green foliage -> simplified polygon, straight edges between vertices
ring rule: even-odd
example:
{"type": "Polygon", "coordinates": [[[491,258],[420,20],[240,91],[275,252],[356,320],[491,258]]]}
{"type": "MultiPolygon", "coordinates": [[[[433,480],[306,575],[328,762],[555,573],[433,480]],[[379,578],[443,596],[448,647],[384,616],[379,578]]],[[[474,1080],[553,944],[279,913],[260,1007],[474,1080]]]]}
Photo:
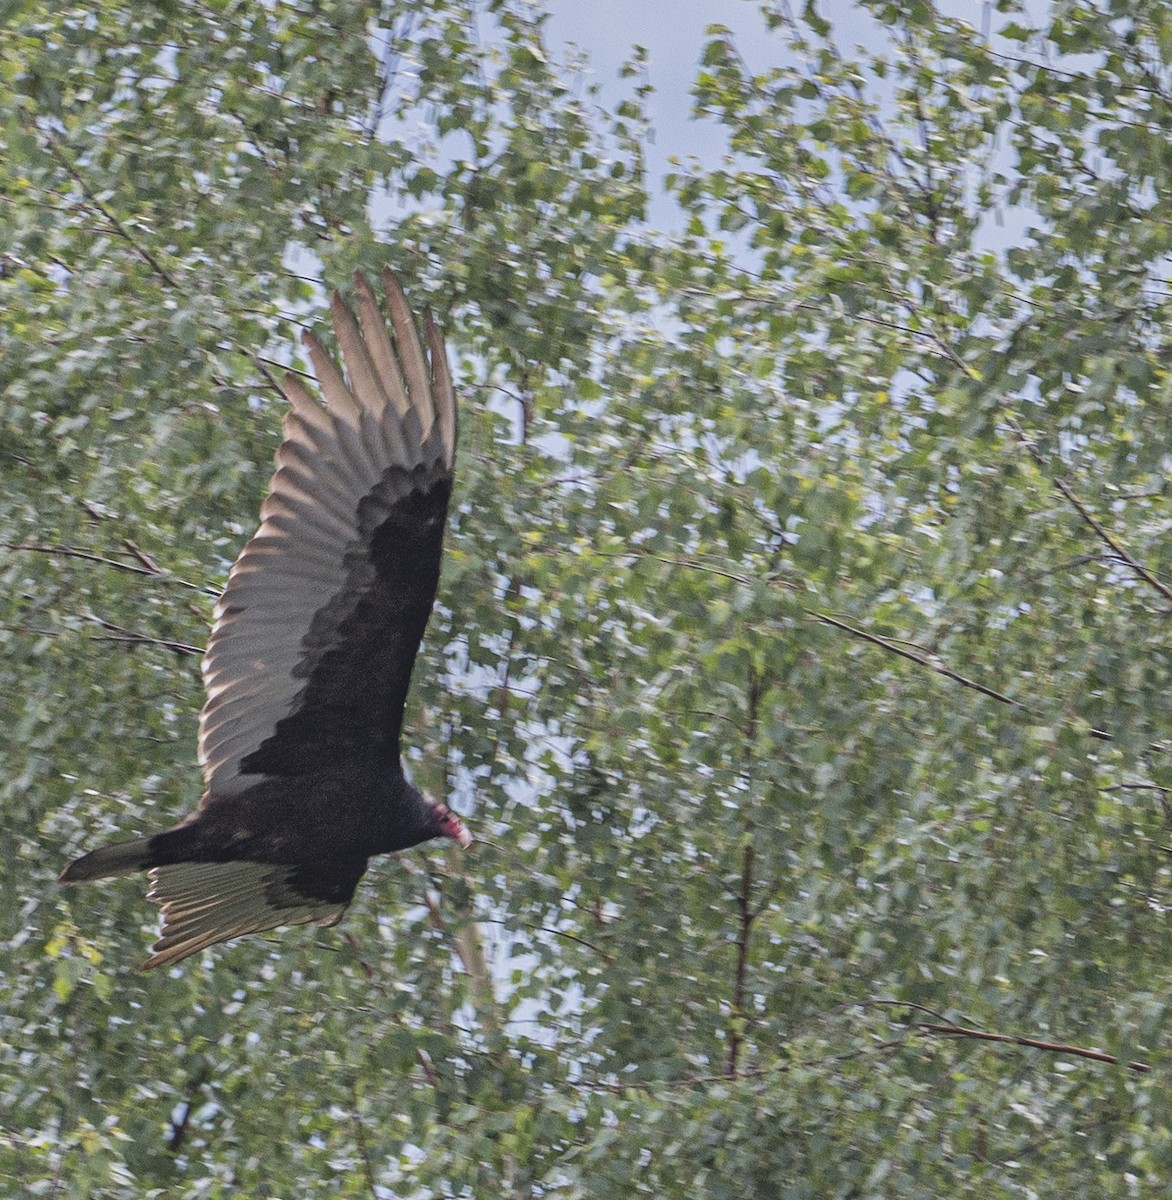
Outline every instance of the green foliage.
{"type": "Polygon", "coordinates": [[[138,5],[104,0],[83,7],[10,2],[0,45],[0,545],[0,947],[0,1176],[17,1196],[1050,1197],[1160,1194],[1172,1165],[1166,1094],[1172,571],[1165,478],[1172,455],[1167,264],[1172,247],[1172,5],[1052,4],[1040,24],[1007,0],[991,43],[928,5],[865,4],[888,38],[881,53],[846,52],[815,5],[770,8],[776,67],[756,75],[717,26],[696,69],[696,115],[727,131],[727,159],[679,164],[666,184],[680,206],[678,229],[647,227],[642,80],[613,114],[552,52],[540,16],[521,0],[138,5]],[[156,922],[139,879],[65,892],[54,876],[82,847],[164,826],[197,803],[198,648],[228,566],[252,529],[280,428],[276,379],[330,287],[389,261],[442,316],[464,394],[459,485],[443,585],[407,717],[412,773],[459,808],[482,840],[467,854],[430,847],[375,866],[343,928],[250,938],[160,975],[135,973],[156,922]]]}

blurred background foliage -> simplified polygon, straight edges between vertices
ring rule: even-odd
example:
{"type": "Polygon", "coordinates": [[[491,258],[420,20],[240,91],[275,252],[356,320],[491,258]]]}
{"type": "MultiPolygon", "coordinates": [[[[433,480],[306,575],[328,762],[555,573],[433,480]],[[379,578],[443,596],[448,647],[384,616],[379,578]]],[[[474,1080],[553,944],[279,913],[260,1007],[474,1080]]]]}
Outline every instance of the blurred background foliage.
{"type": "Polygon", "coordinates": [[[983,33],[925,3],[860,5],[886,36],[879,50],[856,50],[814,6],[765,5],[775,67],[756,73],[716,25],[694,74],[696,117],[724,128],[727,156],[648,176],[645,63],[633,53],[625,100],[611,107],[549,44],[540,7],[518,0],[9,3],[0,46],[0,1189],[15,1197],[1044,1197],[1159,1195],[1172,1168],[1168,1081],[1172,541],[1169,537],[1172,3],[986,4],[983,33]],[[157,974],[135,970],[157,925],[141,879],[63,892],[56,872],[86,846],[164,826],[197,803],[198,658],[215,595],[254,524],[280,431],[278,378],[333,287],[389,263],[442,320],[462,385],[462,450],[445,576],[407,716],[411,771],[460,810],[481,840],[465,855],[432,846],[376,865],[342,928],[254,937],[157,974]],[[647,221],[651,190],[675,197],[675,225],[647,221]],[[973,1039],[965,1029],[1059,1046],[973,1039]]]}

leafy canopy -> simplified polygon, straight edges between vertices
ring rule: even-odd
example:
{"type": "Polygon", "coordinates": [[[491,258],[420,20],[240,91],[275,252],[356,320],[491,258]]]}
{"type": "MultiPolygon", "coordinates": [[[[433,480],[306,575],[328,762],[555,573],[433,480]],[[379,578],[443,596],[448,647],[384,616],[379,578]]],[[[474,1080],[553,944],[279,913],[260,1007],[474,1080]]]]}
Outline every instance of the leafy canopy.
{"type": "Polygon", "coordinates": [[[101,1196],[988,1197],[1153,1194],[1172,1168],[1163,1047],[1168,1023],[1169,540],[1171,4],[1051,4],[1040,20],[1001,0],[988,38],[926,4],[865,3],[881,51],[855,51],[814,7],[767,6],[770,69],[750,70],[730,33],[714,26],[695,74],[696,116],[724,129],[729,155],[647,178],[646,63],[632,59],[627,98],[611,111],[549,42],[541,13],[522,0],[48,5],[7,3],[0,49],[0,544],[0,828],[0,1175],[22,1195],[101,1196]],[[62,892],[54,875],[82,847],[164,826],[197,803],[198,649],[229,564],[252,529],[280,429],[276,380],[330,287],[388,260],[447,327],[465,396],[459,488],[440,599],[408,712],[413,775],[464,813],[483,839],[467,856],[428,849],[380,864],[341,929],[248,939],[158,978],[133,970],[157,921],[137,880],[62,892]],[[646,223],[648,191],[665,186],[679,208],[672,228],[646,223]]]}

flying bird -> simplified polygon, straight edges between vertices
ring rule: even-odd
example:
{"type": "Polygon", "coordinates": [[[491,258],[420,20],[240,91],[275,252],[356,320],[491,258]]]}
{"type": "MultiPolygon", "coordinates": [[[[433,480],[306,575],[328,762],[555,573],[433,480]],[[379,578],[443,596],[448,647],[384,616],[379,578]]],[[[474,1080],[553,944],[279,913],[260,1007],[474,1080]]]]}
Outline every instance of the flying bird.
{"type": "Polygon", "coordinates": [[[279,926],[340,921],[371,858],[444,836],[466,846],[473,840],[455,815],[407,781],[399,758],[403,715],[413,666],[436,596],[456,445],[456,401],[444,346],[429,312],[422,314],[427,352],[396,276],[386,269],[383,280],[390,330],[366,277],[355,276],[357,313],[335,292],[331,314],[345,374],[311,331],[303,335],[325,406],[291,373],[281,387],[289,406],[259,529],[235,562],[219,602],[202,668],[206,697],[199,724],[199,757],[206,789],[198,808],[169,830],[92,851],[66,866],[60,880],[71,883],[148,870],[152,881],[148,896],[163,908],[163,932],[144,968],[171,964],[216,943],[279,926]]]}

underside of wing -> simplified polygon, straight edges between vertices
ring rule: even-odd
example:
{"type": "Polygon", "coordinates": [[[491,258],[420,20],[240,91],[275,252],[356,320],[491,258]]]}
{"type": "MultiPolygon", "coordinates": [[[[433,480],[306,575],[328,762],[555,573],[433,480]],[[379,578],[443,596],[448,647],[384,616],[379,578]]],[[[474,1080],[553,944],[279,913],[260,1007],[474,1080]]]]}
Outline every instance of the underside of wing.
{"type": "MultiPolygon", "coordinates": [[[[395,277],[383,274],[391,330],[366,279],[356,277],[357,316],[335,295],[332,315],[346,375],[311,333],[305,339],[326,404],[322,405],[295,376],[283,387],[290,407],[260,528],[233,567],[219,606],[203,668],[207,699],[200,721],[200,755],[209,794],[235,796],[265,775],[304,769],[278,763],[275,753],[261,754],[284,721],[316,729],[315,755],[327,754],[338,729],[353,741],[378,726],[396,736],[412,668],[435,592],[455,447],[455,397],[441,340],[429,315],[425,314],[426,351],[395,277]],[[324,670],[330,673],[324,707],[304,712],[306,697],[324,670]],[[439,536],[416,537],[418,516],[439,536]],[[362,713],[361,723],[349,721],[349,713],[362,713]]],[[[354,745],[338,745],[337,755],[354,752],[354,745]]]]}
{"type": "Polygon", "coordinates": [[[152,887],[147,895],[161,906],[165,920],[162,933],[143,969],[172,964],[204,948],[248,934],[282,926],[310,923],[327,926],[341,920],[367,863],[363,859],[304,867],[246,861],[222,862],[184,862],[151,869],[152,887]]]}

